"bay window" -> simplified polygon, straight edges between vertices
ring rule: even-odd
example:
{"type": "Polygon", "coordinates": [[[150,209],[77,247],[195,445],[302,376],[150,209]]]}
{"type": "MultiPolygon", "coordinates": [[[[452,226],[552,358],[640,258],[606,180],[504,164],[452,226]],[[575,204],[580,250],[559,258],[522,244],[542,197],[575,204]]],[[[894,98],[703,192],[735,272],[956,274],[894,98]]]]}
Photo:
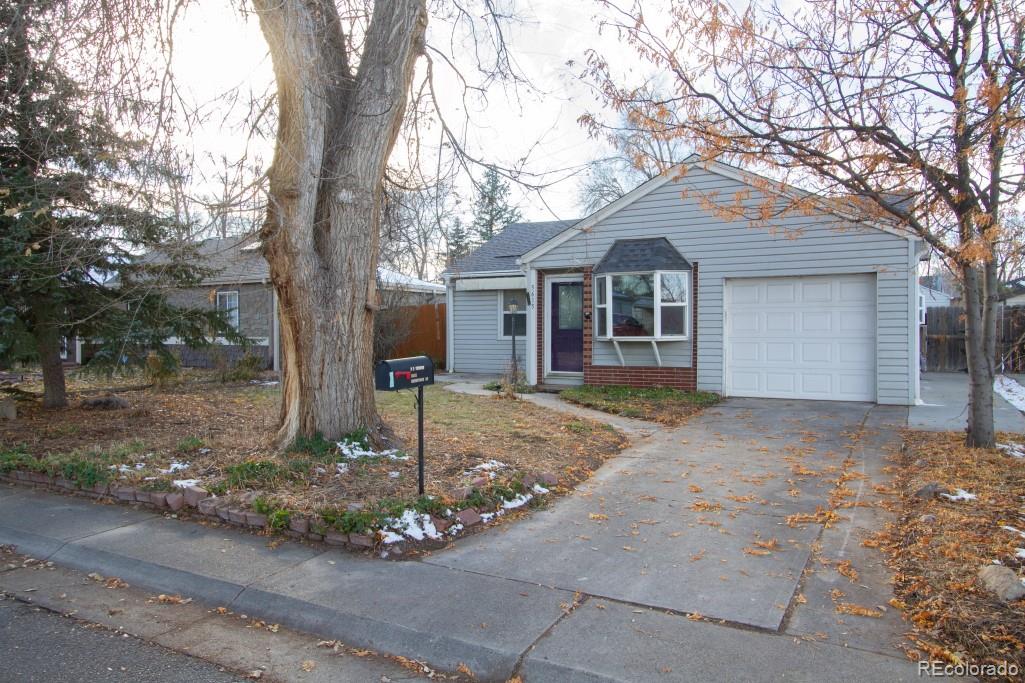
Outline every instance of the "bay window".
{"type": "Polygon", "coordinates": [[[610,273],[594,277],[594,299],[595,337],[601,339],[687,339],[689,334],[689,288],[691,271],[653,271],[634,273],[610,273]]]}

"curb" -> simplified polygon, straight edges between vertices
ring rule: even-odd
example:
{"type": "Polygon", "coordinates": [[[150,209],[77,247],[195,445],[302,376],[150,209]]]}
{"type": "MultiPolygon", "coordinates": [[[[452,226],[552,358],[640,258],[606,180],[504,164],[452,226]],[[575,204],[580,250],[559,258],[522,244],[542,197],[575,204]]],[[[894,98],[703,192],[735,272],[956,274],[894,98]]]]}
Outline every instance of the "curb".
{"type": "Polygon", "coordinates": [[[399,623],[381,620],[270,591],[141,560],[116,553],[76,544],[75,540],[66,541],[0,526],[0,544],[16,545],[17,552],[83,572],[117,577],[136,587],[149,591],[187,596],[210,607],[222,607],[328,639],[337,639],[351,646],[423,661],[440,670],[454,671],[465,664],[480,681],[507,681],[513,674],[523,652],[470,641],[443,633],[410,628],[399,623]]]}

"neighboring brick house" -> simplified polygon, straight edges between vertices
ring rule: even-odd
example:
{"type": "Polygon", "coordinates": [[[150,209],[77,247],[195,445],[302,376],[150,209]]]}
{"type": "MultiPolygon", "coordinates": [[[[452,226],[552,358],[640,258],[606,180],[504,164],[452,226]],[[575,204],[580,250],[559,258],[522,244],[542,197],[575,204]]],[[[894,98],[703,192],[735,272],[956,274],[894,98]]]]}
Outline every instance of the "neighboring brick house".
{"type": "MultiPolygon", "coordinates": [[[[826,209],[767,217],[758,227],[710,204],[741,197],[757,203],[766,180],[725,164],[694,157],[582,220],[514,224],[443,273],[447,287],[447,368],[456,372],[502,374],[512,359],[512,336],[529,384],[541,385],[607,384],[701,389],[732,396],[868,401],[912,405],[918,397],[918,262],[929,255],[927,245],[899,226],[867,220],[855,221],[826,209]]],[[[853,201],[848,215],[860,215],[853,201]]],[[[785,191],[806,197],[793,187],[785,191]]]]}
{"type": "MultiPolygon", "coordinates": [[[[227,311],[230,318],[234,318],[238,330],[252,342],[248,350],[220,339],[214,348],[193,349],[178,343],[174,338],[168,340],[166,346],[178,355],[184,367],[212,367],[219,361],[218,354],[231,364],[247,352],[263,357],[267,368],[279,370],[277,303],[276,295],[270,283],[268,264],[259,251],[259,243],[255,237],[208,239],[199,244],[198,249],[206,267],[213,271],[200,287],[179,289],[168,294],[168,301],[174,305],[200,308],[209,307],[227,311]]],[[[443,301],[445,286],[422,281],[382,267],[378,271],[382,303],[390,306],[423,304],[443,301]]]]}

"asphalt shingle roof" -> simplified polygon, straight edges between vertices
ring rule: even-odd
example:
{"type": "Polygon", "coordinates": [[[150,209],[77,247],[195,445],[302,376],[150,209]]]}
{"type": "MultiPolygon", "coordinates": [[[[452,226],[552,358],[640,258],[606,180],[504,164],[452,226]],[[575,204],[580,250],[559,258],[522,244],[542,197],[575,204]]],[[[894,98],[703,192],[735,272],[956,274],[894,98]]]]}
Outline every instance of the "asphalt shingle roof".
{"type": "Polygon", "coordinates": [[[447,274],[473,273],[517,270],[516,259],[531,250],[560,233],[577,222],[576,220],[564,221],[524,222],[509,224],[497,235],[446,269],[447,274]]]}
{"type": "MultiPolygon", "coordinates": [[[[192,245],[204,267],[213,271],[205,280],[206,284],[225,283],[236,283],[269,282],[269,266],[259,248],[259,238],[253,235],[243,237],[211,238],[192,245]]],[[[381,286],[388,289],[443,293],[444,286],[408,276],[380,265],[378,271],[378,279],[381,286]]],[[[142,257],[148,261],[158,263],[168,260],[166,255],[158,252],[153,252],[142,257]]]]}
{"type": "Polygon", "coordinates": [[[653,238],[627,239],[615,241],[608,251],[594,269],[594,273],[625,273],[661,270],[691,270],[691,265],[665,237],[653,238]]]}

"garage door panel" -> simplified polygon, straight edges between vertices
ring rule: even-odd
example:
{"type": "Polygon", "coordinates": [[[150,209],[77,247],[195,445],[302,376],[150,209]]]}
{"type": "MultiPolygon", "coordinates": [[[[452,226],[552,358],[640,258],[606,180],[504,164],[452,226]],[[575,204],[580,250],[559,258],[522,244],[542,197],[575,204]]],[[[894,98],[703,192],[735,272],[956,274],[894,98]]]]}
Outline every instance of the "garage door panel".
{"type": "Polygon", "coordinates": [[[818,342],[806,342],[801,345],[802,354],[800,360],[804,363],[828,363],[832,361],[832,345],[828,343],[818,342]]]}
{"type": "Polygon", "coordinates": [[[801,375],[801,389],[803,394],[814,394],[820,396],[828,396],[832,390],[832,376],[828,373],[819,373],[803,372],[801,375]]]}
{"type": "Polygon", "coordinates": [[[760,327],[759,322],[761,313],[748,311],[750,312],[738,312],[738,314],[730,317],[729,324],[729,331],[734,334],[755,333],[759,332],[760,327]]]}
{"type": "Polygon", "coordinates": [[[765,347],[765,359],[767,363],[784,362],[793,362],[795,358],[794,342],[766,342],[765,347]]]}
{"type": "Polygon", "coordinates": [[[792,372],[765,372],[765,389],[767,393],[784,394],[788,394],[793,392],[796,387],[796,374],[792,372]]]}
{"type": "Polygon", "coordinates": [[[802,324],[801,328],[801,332],[806,333],[811,333],[832,332],[833,328],[832,319],[832,313],[829,311],[803,311],[801,315],[802,324]]]}
{"type": "Polygon", "coordinates": [[[738,361],[742,362],[747,361],[752,362],[756,362],[760,360],[760,356],[759,352],[761,345],[756,342],[733,342],[731,345],[732,357],[738,361]]]}
{"type": "Polygon", "coordinates": [[[791,333],[795,331],[797,317],[795,312],[787,312],[773,311],[766,313],[766,320],[765,329],[767,333],[777,333],[782,332],[791,333]]]}
{"type": "Polygon", "coordinates": [[[829,302],[832,298],[832,287],[831,283],[823,281],[819,282],[814,282],[806,281],[801,283],[801,297],[803,302],[829,302]]]}
{"type": "Polygon", "coordinates": [[[874,401],[876,392],[876,287],[873,275],[842,275],[821,277],[789,277],[729,280],[726,287],[726,390],[729,395],[844,400],[874,401]]]}

